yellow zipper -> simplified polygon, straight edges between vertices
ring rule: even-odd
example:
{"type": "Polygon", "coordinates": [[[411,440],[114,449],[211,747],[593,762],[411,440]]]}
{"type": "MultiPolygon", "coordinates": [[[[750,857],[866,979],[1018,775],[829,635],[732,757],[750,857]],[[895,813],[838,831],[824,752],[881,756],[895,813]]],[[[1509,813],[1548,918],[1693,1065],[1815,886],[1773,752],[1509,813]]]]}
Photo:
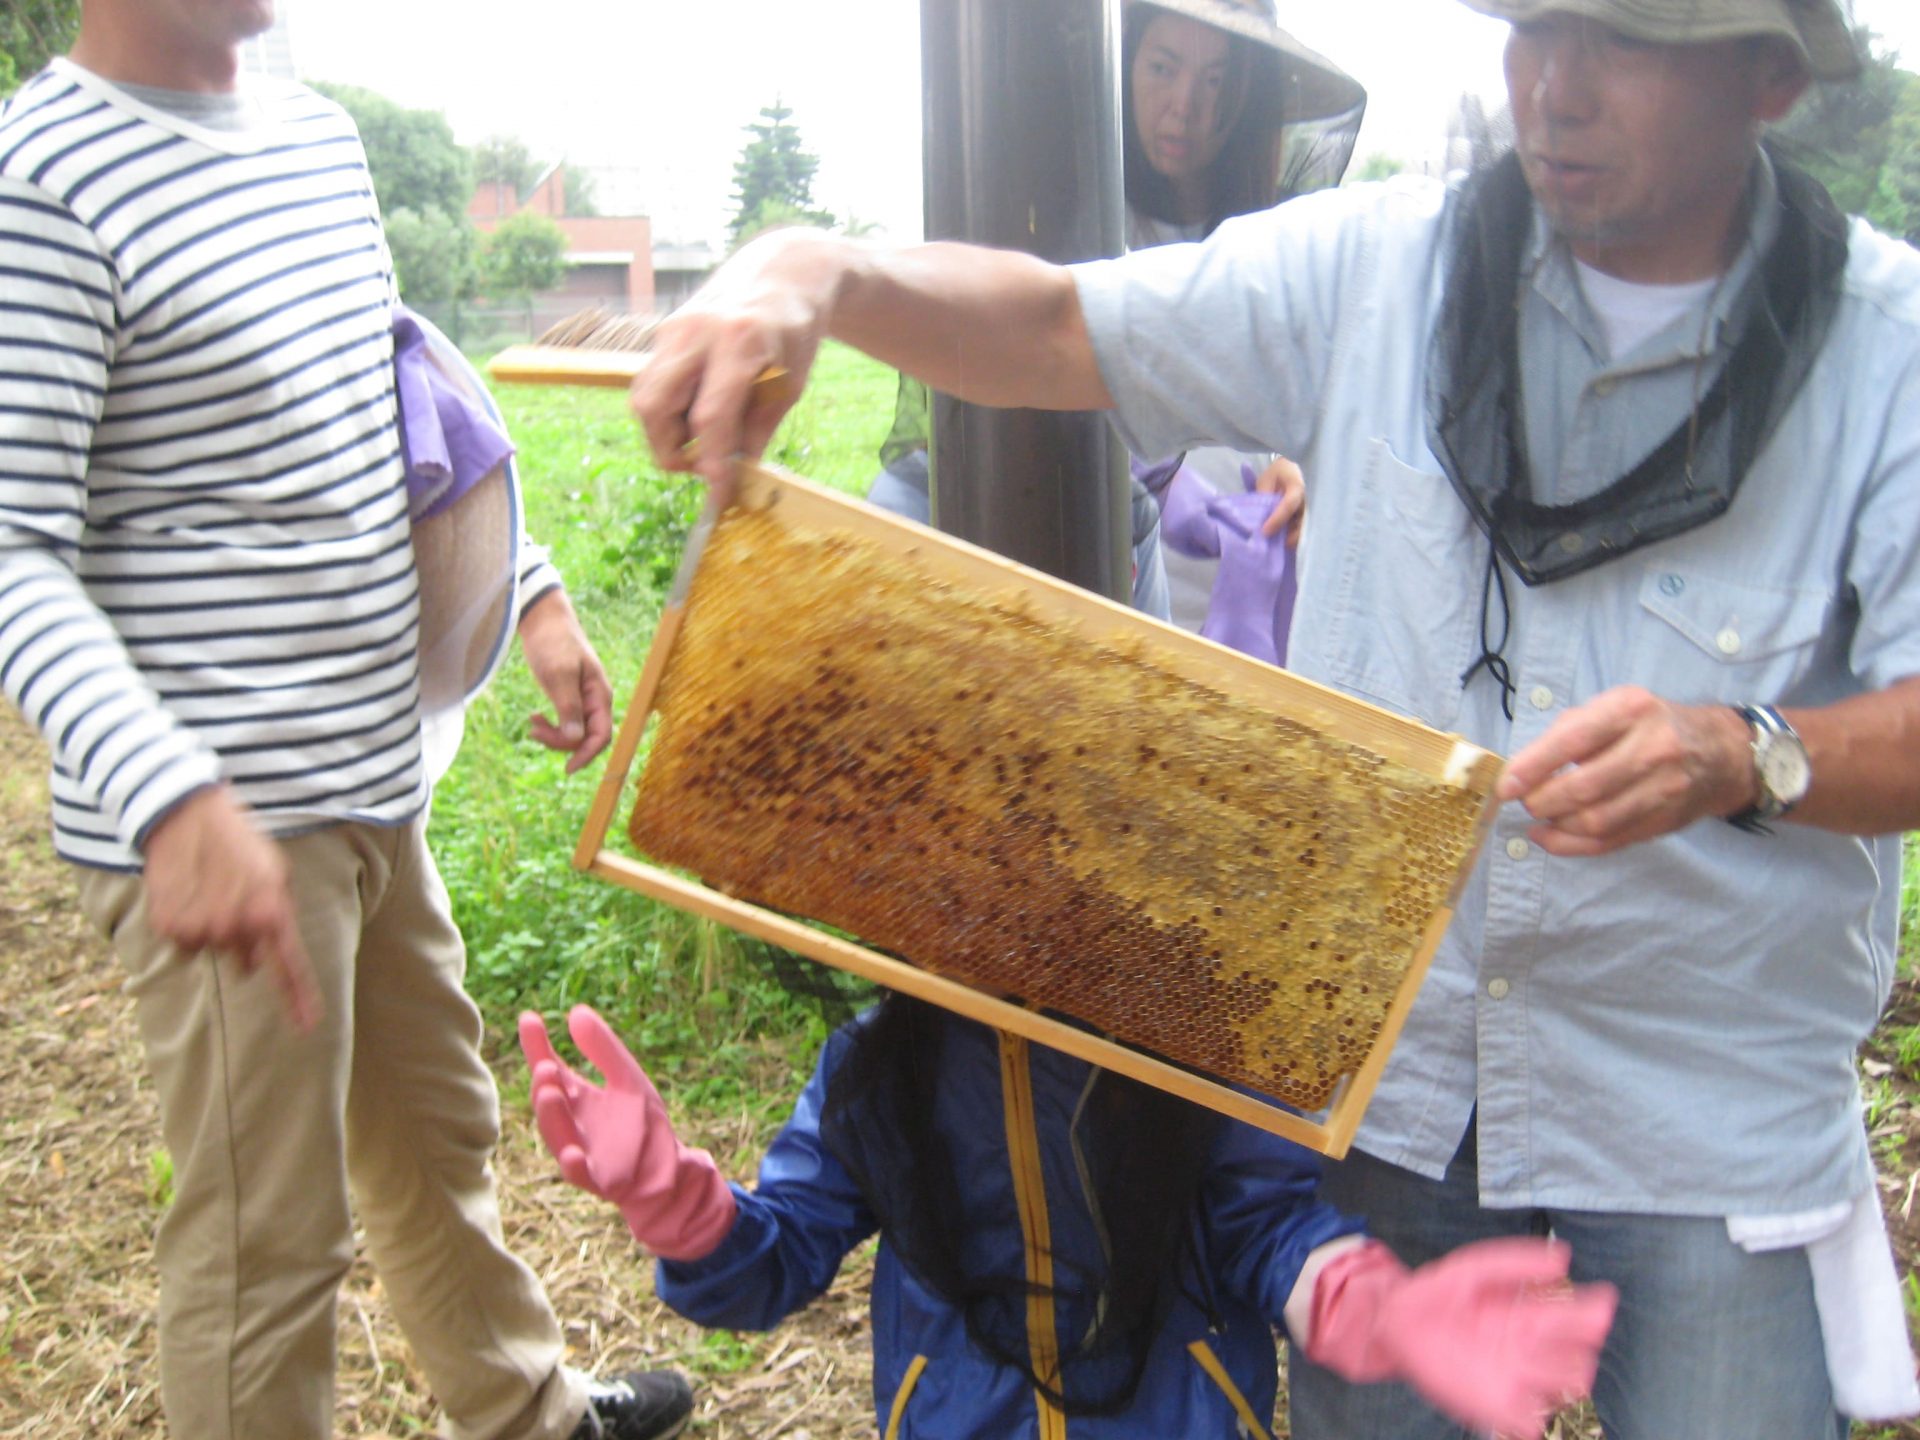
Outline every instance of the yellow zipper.
{"type": "Polygon", "coordinates": [[[1217,1385],[1238,1415],[1246,1434],[1257,1440],[1270,1440],[1267,1430],[1261,1425],[1251,1406],[1233,1381],[1222,1363],[1207,1341],[1203,1339],[1191,1342],[1188,1348],[1195,1360],[1217,1385]]]}
{"type": "MultiPolygon", "coordinates": [[[[1059,1352],[1051,1290],[1053,1280],[1050,1229],[1035,1118],[1027,1040],[1001,1031],[999,1037],[1006,1135],[1017,1206],[1022,1229],[1027,1282],[1034,1288],[1027,1301],[1027,1326],[1031,1365],[1036,1376],[1058,1380],[1059,1352]]],[[[1035,1390],[1040,1440],[1066,1440],[1066,1417],[1043,1392],[1035,1390]]]]}
{"type": "Polygon", "coordinates": [[[908,1403],[921,1376],[927,1365],[927,1357],[922,1354],[915,1356],[905,1373],[894,1398],[883,1440],[897,1440],[898,1431],[908,1403]]]}

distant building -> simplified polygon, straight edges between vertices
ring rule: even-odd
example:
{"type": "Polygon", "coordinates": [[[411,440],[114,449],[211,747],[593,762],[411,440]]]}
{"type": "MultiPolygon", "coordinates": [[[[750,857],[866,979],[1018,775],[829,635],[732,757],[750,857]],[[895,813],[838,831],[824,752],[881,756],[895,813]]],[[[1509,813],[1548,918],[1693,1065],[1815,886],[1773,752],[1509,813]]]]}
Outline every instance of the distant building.
{"type": "Polygon", "coordinates": [[[554,221],[567,237],[567,275],[560,287],[532,297],[534,333],[578,311],[594,307],[640,314],[654,313],[656,303],[650,218],[643,216],[571,216],[566,213],[565,166],[557,161],[543,172],[523,201],[509,185],[490,180],[477,185],[467,213],[479,229],[490,232],[501,220],[518,213],[540,214],[554,221]]]}

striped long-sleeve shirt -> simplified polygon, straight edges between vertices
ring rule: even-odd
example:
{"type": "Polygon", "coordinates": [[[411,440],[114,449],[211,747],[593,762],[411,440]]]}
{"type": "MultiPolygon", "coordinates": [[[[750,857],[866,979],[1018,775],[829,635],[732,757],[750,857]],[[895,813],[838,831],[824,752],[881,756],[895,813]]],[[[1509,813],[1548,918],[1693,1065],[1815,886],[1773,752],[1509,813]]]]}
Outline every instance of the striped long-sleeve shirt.
{"type": "Polygon", "coordinates": [[[396,824],[418,813],[425,797],[418,718],[417,593],[392,387],[391,273],[361,144],[344,112],[301,86],[260,92],[257,122],[235,131],[209,129],[161,111],[64,61],[56,61],[0,110],[0,683],[52,745],[55,843],[81,864],[133,869],[145,830],[188,792],[224,778],[273,834],[349,819],[396,824]]]}

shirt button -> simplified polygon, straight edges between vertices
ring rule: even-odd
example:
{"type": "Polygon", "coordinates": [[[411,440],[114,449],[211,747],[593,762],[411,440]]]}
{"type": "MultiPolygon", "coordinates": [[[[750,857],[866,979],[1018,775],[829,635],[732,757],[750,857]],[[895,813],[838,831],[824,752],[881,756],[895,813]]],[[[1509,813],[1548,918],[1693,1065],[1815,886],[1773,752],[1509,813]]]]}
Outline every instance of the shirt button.
{"type": "Polygon", "coordinates": [[[1670,597],[1676,597],[1685,591],[1686,585],[1684,578],[1676,574],[1665,574],[1659,582],[1659,588],[1662,593],[1670,597]]]}
{"type": "Polygon", "coordinates": [[[1722,654],[1731,656],[1739,653],[1742,647],[1741,637],[1736,629],[1730,627],[1720,631],[1716,637],[1715,644],[1722,654]]]}
{"type": "Polygon", "coordinates": [[[1529,699],[1534,708],[1544,711],[1551,708],[1554,702],[1553,692],[1545,685],[1535,687],[1530,691],[1529,699]]]}
{"type": "Polygon", "coordinates": [[[1580,553],[1584,546],[1584,539],[1580,534],[1573,532],[1563,533],[1559,540],[1559,546],[1566,553],[1570,555],[1580,553]]]}
{"type": "Polygon", "coordinates": [[[1508,841],[1505,848],[1509,857],[1516,861],[1526,859],[1532,848],[1526,840],[1516,837],[1508,841]]]}
{"type": "Polygon", "coordinates": [[[1505,999],[1510,992],[1510,982],[1504,978],[1495,978],[1489,982],[1486,988],[1489,996],[1496,1001],[1505,999]]]}
{"type": "Polygon", "coordinates": [[[1602,398],[1610,396],[1617,387],[1617,381],[1611,378],[1604,378],[1595,382],[1593,388],[1596,395],[1602,398]]]}

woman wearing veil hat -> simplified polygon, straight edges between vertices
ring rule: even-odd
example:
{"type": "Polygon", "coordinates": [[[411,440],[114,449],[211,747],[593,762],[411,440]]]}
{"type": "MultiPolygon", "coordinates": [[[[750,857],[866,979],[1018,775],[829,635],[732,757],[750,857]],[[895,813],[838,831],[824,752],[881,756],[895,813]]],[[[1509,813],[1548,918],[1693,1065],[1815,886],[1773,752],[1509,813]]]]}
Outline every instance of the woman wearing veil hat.
{"type": "MultiPolygon", "coordinates": [[[[1351,154],[1367,97],[1359,83],[1279,27],[1271,0],[1128,0],[1123,21],[1121,56],[1126,245],[1132,249],[1203,239],[1223,221],[1338,182],[1351,154]]],[[[1202,631],[1226,541],[1228,567],[1266,571],[1268,579],[1230,580],[1218,626],[1205,634],[1274,661],[1273,624],[1252,626],[1266,644],[1243,641],[1246,588],[1266,591],[1251,607],[1273,618],[1281,568],[1291,585],[1290,554],[1263,535],[1274,501],[1242,491],[1281,489],[1286,497],[1274,530],[1299,510],[1299,471],[1273,457],[1214,450],[1157,464],[1134,463],[1134,605],[1145,612],[1202,631]],[[1160,509],[1171,500],[1178,548],[1163,556],[1160,509]],[[1246,513],[1257,514],[1251,536],[1236,535],[1246,513]]],[[[879,453],[883,467],[868,491],[872,502],[925,523],[928,519],[928,392],[919,382],[902,377],[893,426],[879,453]]]]}
{"type": "MultiPolygon", "coordinates": [[[[1127,8],[1122,44],[1129,248],[1203,239],[1224,221],[1339,182],[1349,160],[1366,101],[1359,85],[1277,26],[1271,0],[1141,0],[1127,8]]],[[[1295,587],[1291,542],[1297,538],[1303,480],[1297,467],[1281,457],[1209,448],[1148,465],[1136,459],[1133,474],[1162,511],[1161,555],[1169,590],[1169,616],[1175,623],[1270,663],[1283,663],[1295,587]]]]}

